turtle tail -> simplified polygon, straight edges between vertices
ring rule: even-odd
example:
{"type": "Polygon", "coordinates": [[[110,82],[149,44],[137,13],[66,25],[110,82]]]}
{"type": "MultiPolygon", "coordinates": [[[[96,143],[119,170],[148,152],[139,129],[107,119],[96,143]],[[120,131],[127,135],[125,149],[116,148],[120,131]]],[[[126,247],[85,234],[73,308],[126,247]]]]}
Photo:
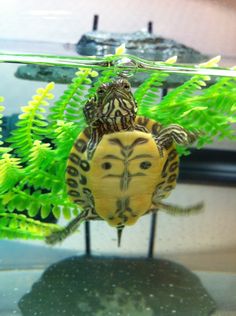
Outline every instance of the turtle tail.
{"type": "Polygon", "coordinates": [[[124,225],[120,225],[122,226],[118,226],[117,229],[117,236],[118,244],[117,244],[119,248],[121,244],[121,240],[123,229],[124,229],[124,225]]]}

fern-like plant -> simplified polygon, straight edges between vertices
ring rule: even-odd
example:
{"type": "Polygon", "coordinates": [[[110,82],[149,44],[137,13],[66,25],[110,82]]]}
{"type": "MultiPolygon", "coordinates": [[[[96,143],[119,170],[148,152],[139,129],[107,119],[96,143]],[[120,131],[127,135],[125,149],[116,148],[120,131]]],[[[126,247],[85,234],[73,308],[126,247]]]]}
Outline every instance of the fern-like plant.
{"type": "MultiPolygon", "coordinates": [[[[5,109],[3,105],[0,105],[0,147],[1,146],[3,145],[2,138],[2,119],[3,115],[2,113],[4,110],[5,109]]],[[[2,97],[0,97],[0,104],[4,101],[4,98],[2,97]]]]}
{"type": "Polygon", "coordinates": [[[28,158],[28,156],[35,140],[41,140],[45,134],[45,129],[48,124],[44,117],[45,109],[44,107],[49,105],[48,100],[50,100],[54,97],[51,91],[54,87],[54,83],[49,83],[45,88],[41,88],[37,89],[37,94],[33,96],[32,100],[28,104],[28,105],[21,108],[23,113],[19,116],[19,120],[17,124],[17,129],[12,132],[12,136],[7,140],[11,143],[12,148],[15,149],[15,154],[21,158],[24,163],[28,158]]]}
{"type": "MultiPolygon", "coordinates": [[[[119,75],[120,69],[108,68],[98,75],[96,71],[88,69],[80,69],[61,97],[52,104],[54,83],[49,83],[46,87],[38,89],[32,99],[26,106],[22,107],[22,113],[19,117],[16,130],[11,133],[11,137],[7,141],[12,145],[6,148],[0,138],[0,238],[9,238],[42,239],[51,232],[59,229],[58,225],[45,223],[35,219],[39,214],[42,219],[46,219],[50,214],[57,218],[63,214],[65,218],[69,219],[80,212],[80,208],[68,200],[64,176],[67,158],[73,143],[79,133],[86,125],[82,109],[88,99],[93,97],[98,87],[103,83],[111,81],[115,77],[119,75]],[[44,110],[47,105],[51,110],[47,117],[44,110]]],[[[218,78],[214,84],[208,85],[210,77],[199,75],[193,76],[182,85],[170,91],[164,98],[160,99],[162,86],[169,74],[160,71],[151,73],[149,77],[137,88],[134,94],[137,101],[140,115],[144,115],[156,120],[165,126],[172,123],[177,123],[190,130],[200,130],[197,147],[201,147],[215,139],[222,139],[226,137],[230,139],[235,139],[235,135],[232,125],[236,120],[236,78],[218,78]]],[[[218,61],[214,59],[203,66],[215,66],[218,61]]],[[[175,57],[165,62],[170,64],[175,62],[175,57]]],[[[0,104],[0,112],[5,110],[0,104]]],[[[109,56],[111,61],[115,56],[109,56]]],[[[0,113],[0,126],[2,116],[0,113]]],[[[4,98],[0,98],[1,103],[4,98]]]]}

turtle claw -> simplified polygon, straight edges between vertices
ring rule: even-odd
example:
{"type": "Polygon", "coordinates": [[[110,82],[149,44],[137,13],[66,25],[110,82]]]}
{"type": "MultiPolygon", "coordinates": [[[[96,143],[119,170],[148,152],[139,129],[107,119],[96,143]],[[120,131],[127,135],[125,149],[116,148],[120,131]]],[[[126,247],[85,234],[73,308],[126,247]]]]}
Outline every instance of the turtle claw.
{"type": "Polygon", "coordinates": [[[65,239],[71,234],[76,231],[81,222],[85,220],[87,218],[89,210],[87,208],[87,210],[82,212],[70,222],[69,223],[66,227],[52,233],[45,238],[45,242],[50,245],[54,245],[59,242],[61,242],[65,239]]]}
{"type": "Polygon", "coordinates": [[[176,125],[171,125],[172,130],[171,132],[171,136],[172,138],[177,144],[188,145],[192,143],[197,139],[198,135],[198,133],[192,132],[186,130],[180,126],[176,125]]]}
{"type": "Polygon", "coordinates": [[[191,144],[196,141],[199,136],[203,135],[203,133],[199,131],[196,131],[192,132],[187,132],[188,134],[188,144],[191,144]]]}
{"type": "Polygon", "coordinates": [[[173,141],[177,144],[186,146],[193,143],[197,139],[200,134],[200,132],[192,132],[188,131],[182,127],[177,124],[171,124],[171,125],[161,130],[159,135],[156,138],[158,145],[161,149],[167,149],[172,145],[173,141]]]}
{"type": "Polygon", "coordinates": [[[66,237],[64,233],[64,230],[62,230],[54,232],[47,236],[46,235],[45,242],[49,245],[55,245],[55,244],[63,241],[66,237]]]}

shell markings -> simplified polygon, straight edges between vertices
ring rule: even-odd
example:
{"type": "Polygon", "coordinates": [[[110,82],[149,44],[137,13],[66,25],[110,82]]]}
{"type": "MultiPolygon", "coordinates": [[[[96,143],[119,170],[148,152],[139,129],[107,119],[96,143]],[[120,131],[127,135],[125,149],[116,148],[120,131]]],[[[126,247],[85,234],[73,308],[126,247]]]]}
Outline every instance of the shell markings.
{"type": "Polygon", "coordinates": [[[178,175],[178,157],[174,144],[167,149],[165,148],[161,157],[154,139],[161,127],[158,123],[147,118],[141,117],[136,117],[136,123],[150,132],[148,134],[138,130],[130,131],[122,131],[104,135],[98,145],[91,160],[87,159],[87,144],[90,138],[89,130],[85,129],[78,137],[73,147],[69,156],[66,173],[66,180],[68,188],[68,194],[72,200],[83,207],[88,205],[92,206],[94,212],[102,219],[106,220],[111,226],[132,225],[143,215],[151,209],[152,205],[167,197],[175,186],[178,175]]]}
{"type": "Polygon", "coordinates": [[[165,160],[160,158],[154,139],[148,134],[138,131],[133,131],[129,132],[125,131],[123,132],[113,133],[108,135],[104,135],[95,152],[91,164],[91,177],[89,177],[89,186],[93,194],[95,202],[95,207],[97,214],[113,226],[122,225],[120,224],[130,225],[134,224],[140,216],[144,214],[149,208],[152,202],[152,195],[156,185],[156,179],[161,176],[162,167],[165,160]],[[104,169],[104,165],[109,166],[109,169],[104,169]]]}
{"type": "Polygon", "coordinates": [[[78,204],[85,205],[86,195],[84,189],[87,182],[87,178],[86,174],[90,168],[89,163],[86,159],[86,152],[89,133],[86,128],[79,136],[74,144],[70,153],[67,164],[66,173],[67,191],[72,201],[78,204]]]}

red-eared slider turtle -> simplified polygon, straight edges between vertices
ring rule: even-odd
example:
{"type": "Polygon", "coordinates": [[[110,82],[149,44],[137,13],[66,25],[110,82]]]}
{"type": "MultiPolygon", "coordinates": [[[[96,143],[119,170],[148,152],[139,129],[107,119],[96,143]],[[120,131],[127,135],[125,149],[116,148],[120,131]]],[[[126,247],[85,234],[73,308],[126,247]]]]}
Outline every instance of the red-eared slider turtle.
{"type": "Polygon", "coordinates": [[[125,226],[132,225],[143,215],[162,209],[172,213],[187,213],[199,209],[201,205],[183,209],[162,203],[163,199],[167,197],[175,186],[178,173],[179,161],[175,143],[186,145],[193,142],[197,138],[197,133],[191,133],[175,123],[164,128],[157,122],[142,116],[136,116],[137,106],[133,96],[129,82],[124,79],[118,79],[112,82],[101,85],[96,96],[87,102],[84,108],[84,112],[88,127],[80,133],[71,150],[68,160],[66,172],[66,179],[69,197],[74,203],[79,204],[83,211],[64,228],[58,232],[52,234],[46,238],[47,243],[52,244],[62,240],[77,229],[80,223],[85,220],[100,219],[105,220],[108,224],[117,228],[119,243],[122,230],[125,226]]]}

